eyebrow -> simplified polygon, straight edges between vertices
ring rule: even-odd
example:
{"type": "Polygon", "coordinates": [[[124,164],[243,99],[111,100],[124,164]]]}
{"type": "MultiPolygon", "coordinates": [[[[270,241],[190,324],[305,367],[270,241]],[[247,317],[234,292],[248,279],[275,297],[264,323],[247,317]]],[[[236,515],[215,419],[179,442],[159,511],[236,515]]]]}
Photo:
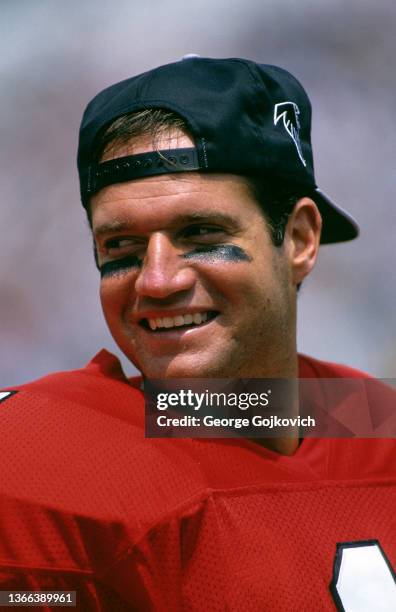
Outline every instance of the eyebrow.
{"type": "Polygon", "coordinates": [[[218,211],[212,210],[204,210],[181,215],[177,217],[177,222],[180,223],[209,222],[207,221],[222,223],[228,225],[237,226],[238,224],[237,220],[232,216],[218,211]]]}
{"type": "Polygon", "coordinates": [[[116,220],[104,223],[103,223],[94,228],[93,233],[95,237],[100,237],[108,234],[115,233],[131,231],[135,224],[129,221],[119,221],[116,220]]]}
{"type": "MultiPolygon", "coordinates": [[[[170,226],[176,226],[191,223],[203,223],[214,222],[222,224],[232,228],[239,228],[239,223],[233,216],[217,211],[211,210],[193,212],[186,214],[177,215],[170,226]]],[[[136,229],[137,223],[131,220],[115,220],[103,223],[94,229],[94,237],[100,237],[114,233],[130,232],[130,231],[136,229]]]]}

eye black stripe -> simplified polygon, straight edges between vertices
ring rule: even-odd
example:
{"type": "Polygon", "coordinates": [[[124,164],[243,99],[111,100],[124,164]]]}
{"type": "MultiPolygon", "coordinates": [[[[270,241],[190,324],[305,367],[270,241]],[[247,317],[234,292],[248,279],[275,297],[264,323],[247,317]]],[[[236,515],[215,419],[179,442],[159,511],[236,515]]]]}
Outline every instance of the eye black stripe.
{"type": "Polygon", "coordinates": [[[197,247],[191,251],[182,255],[183,259],[196,259],[200,261],[206,261],[210,262],[217,261],[231,262],[235,263],[244,261],[245,262],[249,262],[253,260],[242,248],[236,245],[203,245],[197,247]]]}
{"type": "Polygon", "coordinates": [[[133,255],[129,255],[125,257],[120,259],[110,261],[105,263],[100,266],[100,270],[101,278],[114,275],[125,273],[132,268],[141,268],[142,262],[137,256],[133,255]]]}

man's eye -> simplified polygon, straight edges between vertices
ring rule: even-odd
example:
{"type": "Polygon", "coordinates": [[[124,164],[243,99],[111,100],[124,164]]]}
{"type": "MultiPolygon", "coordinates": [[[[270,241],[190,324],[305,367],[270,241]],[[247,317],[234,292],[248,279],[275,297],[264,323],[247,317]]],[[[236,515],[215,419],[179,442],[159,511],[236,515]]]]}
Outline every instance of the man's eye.
{"type": "Polygon", "coordinates": [[[114,238],[109,240],[105,244],[105,249],[108,254],[114,254],[123,253],[127,251],[131,251],[141,246],[141,244],[137,244],[134,239],[122,238],[114,238]]]}

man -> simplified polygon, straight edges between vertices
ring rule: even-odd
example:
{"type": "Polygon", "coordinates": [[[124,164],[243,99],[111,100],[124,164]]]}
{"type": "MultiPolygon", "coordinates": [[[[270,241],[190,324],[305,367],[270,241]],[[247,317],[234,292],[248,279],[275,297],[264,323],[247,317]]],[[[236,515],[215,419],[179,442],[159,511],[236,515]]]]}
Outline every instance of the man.
{"type": "MultiPolygon", "coordinates": [[[[140,379],[126,379],[116,358],[102,351],[82,370],[56,374],[2,393],[2,428],[4,436],[1,521],[2,590],[75,591],[80,610],[334,610],[394,610],[396,598],[395,444],[390,440],[300,439],[296,428],[287,436],[268,439],[152,439],[144,437],[144,406],[140,379]]],[[[103,91],[87,106],[81,126],[78,161],[82,200],[93,232],[95,256],[101,276],[101,300],[107,324],[120,348],[147,379],[218,378],[368,378],[357,370],[296,355],[296,301],[298,288],[315,265],[319,244],[354,239],[358,231],[355,222],[317,189],[314,177],[310,133],[310,103],[300,84],[285,70],[248,61],[189,58],[126,80],[103,91]]],[[[363,393],[355,401],[356,406],[364,401],[363,393]]]]}

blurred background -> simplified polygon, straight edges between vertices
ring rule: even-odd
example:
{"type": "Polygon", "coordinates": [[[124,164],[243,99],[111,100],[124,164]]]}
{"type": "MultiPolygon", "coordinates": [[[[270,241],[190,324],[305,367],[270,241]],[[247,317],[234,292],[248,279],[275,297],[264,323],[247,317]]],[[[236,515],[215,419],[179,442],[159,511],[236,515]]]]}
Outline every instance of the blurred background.
{"type": "MultiPolygon", "coordinates": [[[[285,67],[301,80],[313,102],[313,141],[318,185],[359,220],[362,236],[354,243],[322,247],[318,267],[304,285],[299,298],[299,349],[303,352],[366,370],[379,377],[396,377],[396,320],[395,103],[396,9],[394,0],[200,0],[192,4],[184,1],[86,0],[77,3],[52,0],[2,0],[0,7],[0,51],[1,198],[0,219],[1,245],[0,270],[0,386],[11,386],[53,370],[74,368],[85,364],[102,346],[119,354],[104,324],[97,295],[99,279],[93,260],[90,235],[80,199],[75,161],[79,123],[84,107],[95,93],[116,81],[190,53],[218,57],[240,56],[285,67]]],[[[123,361],[128,374],[134,369],[123,361]]]]}

